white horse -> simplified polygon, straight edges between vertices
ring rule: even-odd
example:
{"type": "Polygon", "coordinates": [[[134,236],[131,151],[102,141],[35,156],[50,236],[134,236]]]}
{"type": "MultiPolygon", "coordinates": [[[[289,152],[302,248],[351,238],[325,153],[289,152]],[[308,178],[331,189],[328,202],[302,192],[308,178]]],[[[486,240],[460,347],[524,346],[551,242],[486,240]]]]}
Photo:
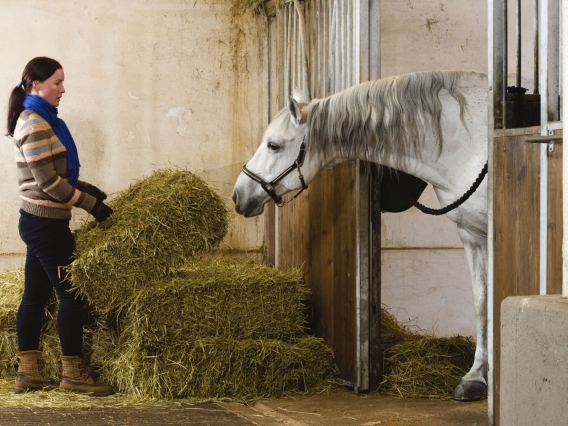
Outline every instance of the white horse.
{"type": "MultiPolygon", "coordinates": [[[[281,195],[307,187],[319,171],[349,159],[358,159],[378,163],[413,175],[433,185],[437,197],[442,206],[447,206],[461,197],[478,177],[488,158],[487,135],[487,76],[474,72],[453,71],[414,73],[360,84],[326,98],[307,101],[301,91],[295,90],[287,108],[282,109],[266,129],[260,146],[236,181],[232,197],[238,213],[248,217],[260,215],[271,198],[283,206],[281,195]]],[[[457,224],[459,235],[463,243],[472,278],[474,308],[477,320],[476,352],[473,365],[454,390],[454,398],[465,401],[483,399],[488,388],[484,376],[487,370],[487,178],[476,190],[462,205],[447,213],[447,217],[457,224]]]]}

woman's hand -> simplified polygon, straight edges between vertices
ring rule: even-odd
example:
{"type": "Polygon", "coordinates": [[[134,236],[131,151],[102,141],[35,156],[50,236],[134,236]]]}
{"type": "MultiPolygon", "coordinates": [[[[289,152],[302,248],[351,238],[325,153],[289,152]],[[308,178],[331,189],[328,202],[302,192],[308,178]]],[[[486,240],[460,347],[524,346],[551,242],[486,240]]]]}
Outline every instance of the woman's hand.
{"type": "Polygon", "coordinates": [[[99,201],[103,201],[107,198],[107,194],[95,186],[90,184],[87,184],[84,190],[82,191],[94,197],[99,201]]]}
{"type": "Polygon", "coordinates": [[[113,214],[113,209],[103,203],[102,200],[97,199],[97,201],[90,213],[98,222],[101,222],[105,220],[113,214]]]}

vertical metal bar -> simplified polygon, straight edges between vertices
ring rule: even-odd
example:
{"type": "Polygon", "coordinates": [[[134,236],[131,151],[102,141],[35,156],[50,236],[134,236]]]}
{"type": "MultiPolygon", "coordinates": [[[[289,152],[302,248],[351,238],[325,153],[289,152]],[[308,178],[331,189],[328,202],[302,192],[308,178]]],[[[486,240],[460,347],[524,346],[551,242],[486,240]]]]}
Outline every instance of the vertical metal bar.
{"type": "Polygon", "coordinates": [[[489,107],[492,114],[488,116],[491,129],[502,129],[504,125],[504,109],[503,96],[506,92],[506,80],[504,79],[506,72],[504,65],[506,58],[504,44],[505,40],[503,36],[504,30],[504,24],[503,20],[504,16],[503,0],[488,0],[489,5],[488,12],[489,63],[488,75],[490,80],[489,86],[490,96],[492,101],[489,107]]]}
{"type": "MultiPolygon", "coordinates": [[[[361,161],[356,161],[356,175],[358,190],[356,195],[357,225],[357,291],[358,295],[357,299],[358,341],[357,349],[358,355],[358,386],[360,390],[369,390],[370,381],[371,331],[371,303],[370,299],[371,289],[371,275],[370,202],[370,174],[365,171],[366,165],[361,161]]],[[[355,18],[356,37],[353,39],[355,46],[351,47],[351,55],[344,59],[347,75],[346,86],[361,82],[363,75],[368,81],[369,71],[369,0],[353,0],[356,11],[355,18]],[[352,74],[355,81],[350,80],[352,74]]],[[[347,25],[346,34],[352,33],[352,25],[347,25]]]]}
{"type": "MultiPolygon", "coordinates": [[[[563,297],[568,297],[568,148],[563,149],[562,191],[563,231],[563,250],[562,261],[563,265],[562,272],[562,293],[563,297]]],[[[568,31],[568,22],[564,19],[568,14],[568,1],[563,1],[562,4],[562,48],[562,59],[561,63],[566,64],[568,60],[568,46],[563,35],[568,31]]],[[[568,68],[563,65],[562,72],[562,96],[564,100],[568,95],[568,85],[564,83],[568,80],[568,68]]],[[[568,123],[568,111],[563,106],[562,111],[562,119],[563,123],[568,123]]]]}
{"type": "Polygon", "coordinates": [[[329,28],[329,91],[328,95],[336,92],[335,83],[336,74],[335,72],[336,68],[335,63],[335,53],[337,50],[337,40],[339,36],[337,33],[337,19],[336,14],[337,6],[336,2],[332,0],[330,7],[329,28]]]}
{"type": "Polygon", "coordinates": [[[516,87],[521,87],[521,77],[522,73],[521,68],[522,47],[521,38],[522,31],[521,26],[521,0],[517,0],[516,5],[516,33],[517,45],[516,78],[516,87]]]}
{"type": "Polygon", "coordinates": [[[290,28],[288,8],[286,6],[283,8],[284,22],[283,28],[284,32],[284,55],[285,61],[283,71],[284,77],[283,93],[281,94],[282,98],[280,108],[284,107],[286,102],[287,96],[290,92],[290,75],[291,71],[290,62],[290,28]]]}
{"type": "Polygon", "coordinates": [[[562,59],[564,50],[564,37],[563,39],[564,31],[564,11],[563,7],[564,1],[561,1],[559,7],[559,50],[558,54],[559,58],[559,74],[559,82],[558,86],[559,90],[559,120],[562,121],[563,113],[563,103],[564,99],[563,95],[564,79],[564,63],[562,59]]]}
{"type": "Polygon", "coordinates": [[[346,21],[347,43],[347,49],[343,62],[347,71],[347,83],[345,87],[349,87],[356,83],[353,80],[353,76],[357,68],[356,63],[355,46],[354,40],[356,35],[353,31],[353,28],[358,28],[353,24],[353,19],[356,19],[353,10],[360,0],[344,0],[346,4],[347,14],[345,19],[346,21]]]}
{"type": "MultiPolygon", "coordinates": [[[[549,134],[549,123],[559,119],[559,17],[560,8],[558,0],[542,0],[540,4],[540,35],[539,62],[540,66],[539,87],[541,99],[541,135],[545,136],[549,134]]],[[[548,251],[548,145],[542,145],[540,152],[540,274],[540,295],[547,295],[548,265],[547,259],[548,251]]]]}
{"type": "Polygon", "coordinates": [[[329,41],[329,31],[330,27],[329,20],[329,1],[325,0],[322,0],[322,19],[323,27],[322,54],[322,87],[320,95],[322,98],[327,96],[328,80],[329,58],[328,59],[329,41]]]}
{"type": "Polygon", "coordinates": [[[559,65],[559,10],[560,12],[559,0],[540,0],[540,55],[539,63],[540,75],[541,111],[541,130],[548,132],[547,123],[559,120],[559,65]]]}
{"type": "Polygon", "coordinates": [[[272,58],[273,48],[272,43],[274,38],[273,33],[273,22],[269,21],[266,28],[267,46],[266,56],[267,72],[266,91],[267,119],[266,123],[270,123],[272,115],[271,95],[272,91],[272,72],[273,66],[272,58]]]}
{"type": "MultiPolygon", "coordinates": [[[[382,368],[383,362],[381,342],[381,237],[380,179],[378,165],[372,165],[371,173],[369,173],[369,211],[370,224],[369,228],[370,254],[370,278],[370,352],[369,385],[370,389],[377,389],[382,380],[382,368]]],[[[381,33],[380,16],[381,4],[380,0],[368,0],[368,69],[368,77],[370,81],[380,78],[381,59],[380,44],[381,33]]]]}
{"type": "Polygon", "coordinates": [[[534,15],[533,19],[534,39],[534,83],[533,94],[539,94],[539,0],[534,0],[533,5],[533,11],[534,15]]]}
{"type": "Polygon", "coordinates": [[[335,93],[336,93],[344,89],[344,79],[343,58],[345,55],[346,50],[345,41],[345,35],[344,22],[345,16],[343,8],[346,0],[337,0],[336,10],[337,24],[338,46],[338,52],[336,52],[336,69],[335,71],[337,76],[336,81],[337,81],[335,93]]]}
{"type": "Polygon", "coordinates": [[[336,0],[334,6],[335,35],[334,40],[335,40],[334,65],[334,86],[333,93],[338,93],[341,89],[341,75],[342,39],[341,12],[341,0],[336,0]]]}
{"type": "Polygon", "coordinates": [[[503,110],[501,105],[503,92],[503,77],[505,56],[504,33],[505,20],[503,0],[488,0],[488,84],[489,88],[488,103],[488,151],[489,155],[488,162],[488,196],[488,266],[487,289],[487,331],[488,353],[488,425],[493,426],[495,422],[495,366],[494,339],[495,334],[494,313],[495,309],[494,302],[494,239],[494,183],[492,178],[494,169],[494,159],[492,154],[494,150],[494,130],[502,128],[503,122],[503,110]]]}
{"type": "MultiPolygon", "coordinates": [[[[321,37],[316,36],[317,44],[318,44],[317,51],[317,61],[318,65],[316,82],[317,87],[317,91],[314,96],[318,98],[323,97],[324,90],[323,89],[325,83],[324,62],[324,40],[325,36],[321,37]]],[[[324,30],[325,12],[325,7],[322,3],[323,0],[317,0],[318,4],[318,29],[316,33],[317,34],[321,35],[325,34],[324,30]]]]}
{"type": "MultiPolygon", "coordinates": [[[[540,234],[539,243],[539,269],[540,295],[545,295],[547,291],[548,264],[547,259],[548,247],[548,160],[547,145],[543,143],[540,147],[540,209],[539,230],[540,234]]],[[[549,86],[548,71],[547,69],[549,57],[548,52],[548,40],[549,36],[548,31],[548,8],[549,4],[548,0],[543,0],[540,4],[541,9],[539,15],[540,22],[539,55],[539,88],[541,103],[541,135],[548,135],[548,114],[549,86]]]]}
{"type": "MultiPolygon", "coordinates": [[[[286,100],[292,93],[293,89],[298,86],[298,63],[297,59],[298,51],[298,39],[297,18],[293,3],[289,3],[287,4],[290,22],[290,26],[291,38],[290,42],[291,68],[290,72],[291,78],[291,82],[289,90],[285,95],[286,100]]],[[[287,102],[285,99],[285,103],[287,102]]]]}
{"type": "Polygon", "coordinates": [[[508,0],[504,0],[502,3],[503,11],[503,29],[502,33],[504,50],[503,48],[503,60],[502,64],[503,72],[501,99],[500,100],[502,105],[503,123],[502,127],[503,129],[507,128],[506,122],[507,112],[507,108],[506,99],[507,95],[508,75],[508,0]]]}

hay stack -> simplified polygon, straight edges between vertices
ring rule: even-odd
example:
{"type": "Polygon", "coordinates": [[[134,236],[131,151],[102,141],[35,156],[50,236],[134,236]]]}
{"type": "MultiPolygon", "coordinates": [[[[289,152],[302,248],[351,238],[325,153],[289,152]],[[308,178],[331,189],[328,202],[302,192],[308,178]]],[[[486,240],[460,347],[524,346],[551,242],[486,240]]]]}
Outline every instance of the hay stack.
{"type": "Polygon", "coordinates": [[[104,378],[124,393],[144,398],[230,398],[244,401],[263,396],[278,395],[285,391],[302,391],[321,390],[329,386],[335,369],[333,353],[320,339],[306,335],[304,331],[305,315],[302,303],[308,293],[299,270],[275,269],[253,260],[217,259],[193,259],[176,273],[141,290],[128,309],[123,310],[116,328],[100,329],[93,338],[93,358],[104,378]]]}
{"type": "MultiPolygon", "coordinates": [[[[329,386],[335,367],[332,351],[319,339],[306,335],[303,303],[308,293],[299,270],[281,270],[250,260],[215,259],[211,256],[199,256],[217,245],[227,232],[227,210],[218,196],[200,179],[186,171],[167,169],[157,172],[133,185],[110,202],[116,213],[103,223],[89,222],[76,232],[77,255],[70,268],[74,287],[86,297],[94,311],[95,319],[87,325],[83,352],[88,352],[98,373],[122,393],[142,398],[169,398],[192,397],[201,399],[226,398],[243,401],[289,391],[321,390],[329,386]]],[[[3,373],[9,377],[8,365],[13,362],[16,345],[14,319],[23,284],[23,274],[6,280],[6,287],[15,290],[10,297],[5,297],[6,327],[0,337],[2,356],[9,358],[3,373]]],[[[59,345],[53,317],[49,319],[41,340],[49,372],[56,379],[58,375],[59,345]]]]}
{"type": "Polygon", "coordinates": [[[383,352],[383,361],[384,377],[379,389],[380,393],[409,398],[449,398],[462,377],[468,372],[473,362],[475,351],[475,343],[472,339],[461,336],[456,336],[448,338],[438,338],[418,334],[399,324],[394,317],[383,308],[381,312],[381,341],[383,352]]]}
{"type": "Polygon", "coordinates": [[[76,258],[70,267],[73,283],[87,298],[100,313],[116,312],[129,305],[139,290],[149,285],[152,281],[169,275],[184,263],[188,258],[217,246],[228,230],[228,211],[221,198],[201,179],[189,171],[167,168],[156,172],[132,185],[108,203],[116,211],[109,219],[99,224],[93,220],[76,232],[77,250],[76,258]]]}

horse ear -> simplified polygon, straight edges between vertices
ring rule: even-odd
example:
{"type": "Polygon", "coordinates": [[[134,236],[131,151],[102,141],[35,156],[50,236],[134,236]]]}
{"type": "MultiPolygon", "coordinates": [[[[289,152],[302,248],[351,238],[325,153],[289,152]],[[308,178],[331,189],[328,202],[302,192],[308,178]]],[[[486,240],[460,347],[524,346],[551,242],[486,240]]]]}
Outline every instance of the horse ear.
{"type": "Polygon", "coordinates": [[[297,87],[294,87],[292,97],[301,105],[306,104],[310,103],[309,102],[305,95],[303,91],[297,87]]]}
{"type": "Polygon", "coordinates": [[[294,97],[290,96],[289,99],[289,110],[292,117],[297,125],[301,124],[306,120],[303,116],[302,107],[300,104],[294,97]]]}

